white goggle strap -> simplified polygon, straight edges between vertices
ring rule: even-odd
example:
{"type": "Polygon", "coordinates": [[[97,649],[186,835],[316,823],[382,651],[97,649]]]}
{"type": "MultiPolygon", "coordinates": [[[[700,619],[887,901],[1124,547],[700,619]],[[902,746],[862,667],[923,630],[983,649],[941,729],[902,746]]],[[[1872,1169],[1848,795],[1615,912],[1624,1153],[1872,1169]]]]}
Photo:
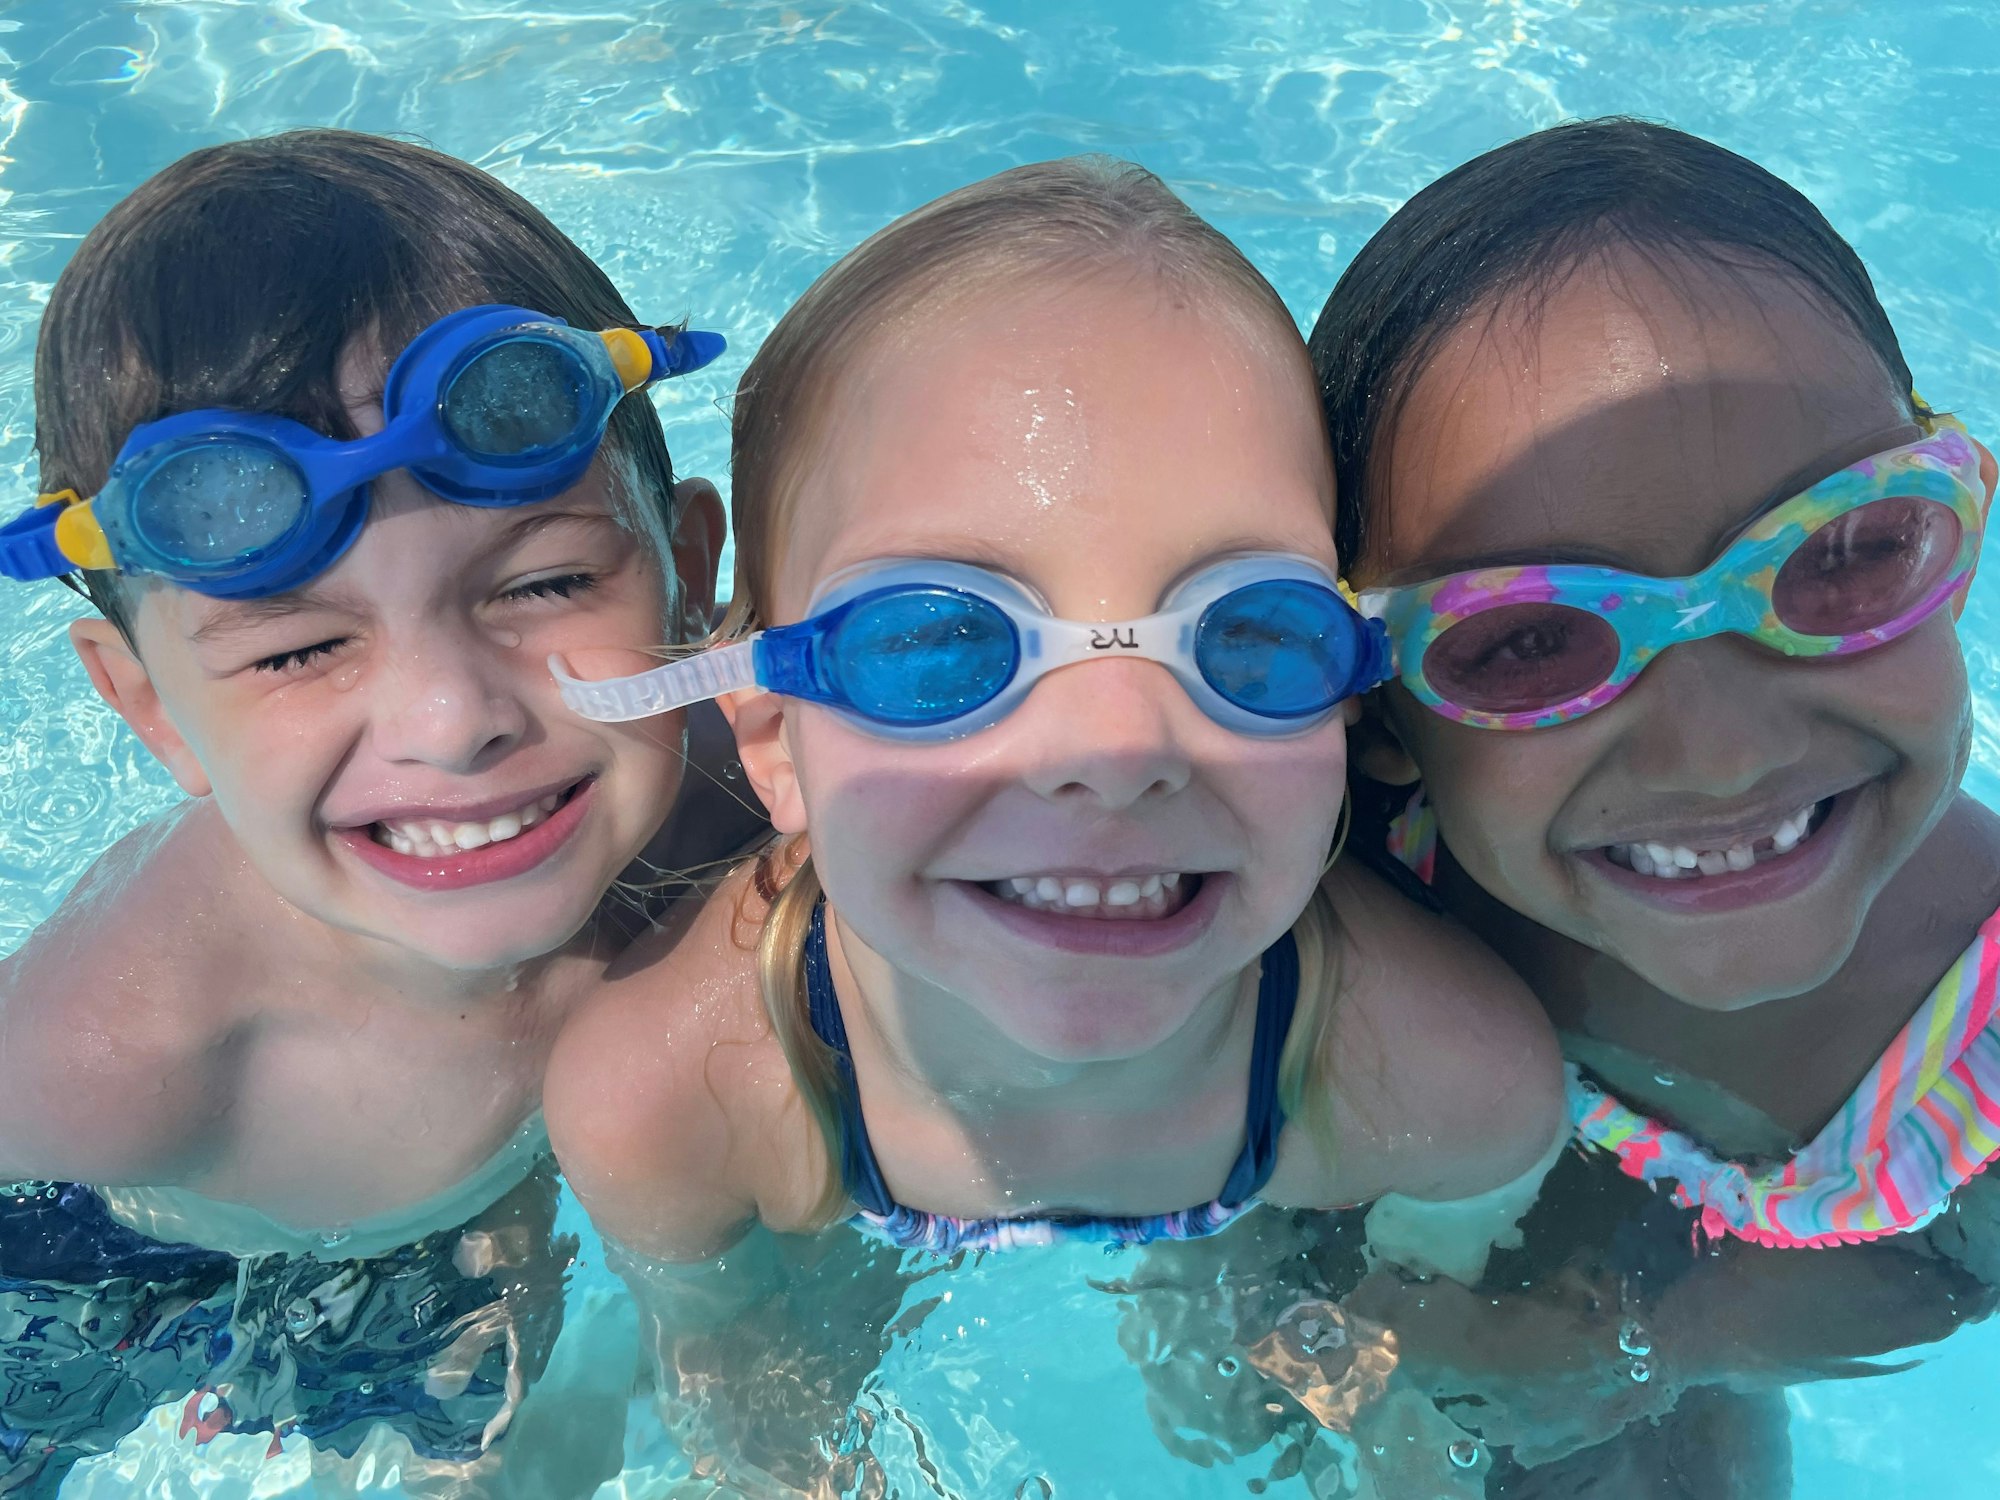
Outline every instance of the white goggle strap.
{"type": "Polygon", "coordinates": [[[551,655],[548,666],[558,684],[563,702],[578,715],[598,722],[623,722],[649,717],[720,697],[727,693],[758,686],[754,651],[757,635],[745,640],[710,649],[633,676],[595,681],[580,680],[569,673],[561,655],[551,655]]]}
{"type": "Polygon", "coordinates": [[[1192,629],[1202,613],[1202,606],[1160,613],[1132,621],[1095,623],[1073,621],[1038,615],[1017,621],[1025,644],[1020,678],[1030,681],[1057,668],[1084,661],[1130,657],[1153,661],[1183,674],[1192,669],[1192,629]]]}

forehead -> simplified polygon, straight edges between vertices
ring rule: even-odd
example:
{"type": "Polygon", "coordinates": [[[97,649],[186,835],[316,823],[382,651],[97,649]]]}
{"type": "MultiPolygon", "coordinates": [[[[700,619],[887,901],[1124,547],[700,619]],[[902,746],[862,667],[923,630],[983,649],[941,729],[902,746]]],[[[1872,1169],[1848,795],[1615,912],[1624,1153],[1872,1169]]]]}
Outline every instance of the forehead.
{"type": "Polygon", "coordinates": [[[1055,552],[1100,555],[1110,565],[1176,571],[1238,540],[1331,558],[1331,470],[1310,371],[1297,334],[1211,293],[1195,299],[1148,276],[1096,276],[1069,286],[924,310],[881,335],[849,366],[823,422],[822,452],[804,474],[780,570],[780,611],[800,610],[815,581],[853,562],[888,555],[944,555],[982,561],[1033,580],[1055,552]]]}
{"type": "Polygon", "coordinates": [[[1871,350],[1840,316],[1790,278],[1772,271],[1658,263],[1626,249],[1579,267],[1537,303],[1518,296],[1474,316],[1449,336],[1417,381],[1379,461],[1369,576],[1444,571],[1485,556],[1529,553],[1605,562],[1660,575],[1692,573],[1761,506],[1908,436],[1908,406],[1871,350]]]}

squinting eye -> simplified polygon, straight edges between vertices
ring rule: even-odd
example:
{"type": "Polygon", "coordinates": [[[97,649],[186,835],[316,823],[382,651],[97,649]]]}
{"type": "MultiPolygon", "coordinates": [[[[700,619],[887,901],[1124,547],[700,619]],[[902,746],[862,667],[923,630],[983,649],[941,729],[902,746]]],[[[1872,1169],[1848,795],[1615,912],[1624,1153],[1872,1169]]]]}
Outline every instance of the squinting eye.
{"type": "Polygon", "coordinates": [[[252,663],[252,670],[260,672],[283,672],[299,669],[334,652],[347,642],[342,638],[335,638],[277,654],[252,663]]]}
{"type": "Polygon", "coordinates": [[[557,598],[568,599],[597,587],[599,579],[594,575],[578,573],[532,580],[507,591],[505,598],[557,598]]]}

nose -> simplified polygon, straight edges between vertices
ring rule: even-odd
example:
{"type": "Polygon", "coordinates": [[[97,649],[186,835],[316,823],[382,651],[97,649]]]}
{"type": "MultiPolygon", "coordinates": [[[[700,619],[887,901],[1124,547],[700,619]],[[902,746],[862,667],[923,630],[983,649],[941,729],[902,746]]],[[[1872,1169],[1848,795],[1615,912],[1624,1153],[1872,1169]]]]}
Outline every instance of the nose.
{"type": "Polygon", "coordinates": [[[1624,696],[1634,714],[1626,739],[1627,761],[1646,784],[1660,791],[1724,797],[1745,794],[1770,774],[1805,759],[1812,743],[1809,716],[1797,690],[1798,666],[1755,643],[1730,635],[1675,646],[1658,656],[1624,696]]]}
{"type": "Polygon", "coordinates": [[[522,674],[507,671],[494,644],[467,633],[431,630],[419,641],[401,643],[370,689],[375,697],[370,706],[373,748],[384,760],[429,765],[456,772],[478,772],[520,742],[529,727],[529,713],[515,690],[522,674]]]}
{"type": "Polygon", "coordinates": [[[1193,767],[1179,728],[1182,715],[1198,712],[1166,669],[1154,663],[1130,659],[1082,663],[1053,673],[1038,683],[1015,714],[1018,733],[1028,736],[1031,765],[1023,780],[1041,797],[1095,811],[1121,811],[1150,796],[1167,796],[1188,786],[1193,767]]]}

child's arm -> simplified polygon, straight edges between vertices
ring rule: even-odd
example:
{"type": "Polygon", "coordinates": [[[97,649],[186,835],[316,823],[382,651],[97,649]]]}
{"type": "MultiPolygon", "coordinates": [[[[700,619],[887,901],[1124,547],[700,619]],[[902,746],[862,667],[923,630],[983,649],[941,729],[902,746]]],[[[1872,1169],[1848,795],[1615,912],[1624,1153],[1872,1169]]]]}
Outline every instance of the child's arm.
{"type": "MultiPolygon", "coordinates": [[[[1284,1182],[1285,1202],[1330,1204],[1389,1199],[1377,1218],[1384,1241],[1462,1279],[1476,1280],[1488,1249],[1526,1211],[1568,1133],[1559,1048],[1544,1012],[1514,973],[1484,946],[1445,919],[1423,910],[1363,869],[1344,863],[1328,877],[1346,939],[1341,986],[1331,1027],[1334,1146],[1330,1160],[1315,1152],[1313,1180],[1284,1182]]],[[[1288,1142],[1304,1138],[1303,1131],[1287,1131],[1288,1142]]]]}
{"type": "Polygon", "coordinates": [[[88,1182],[95,1185],[172,1181],[226,1126],[231,1056],[218,972],[234,954],[230,904],[212,879],[203,823],[213,810],[191,803],[128,836],[100,857],[47,921],[0,968],[0,1177],[88,1182]]]}
{"type": "Polygon", "coordinates": [[[766,1213],[766,1196],[784,1201],[791,1176],[785,1164],[809,1159],[806,1112],[796,1100],[783,1054],[763,1017],[755,964],[756,912],[744,909],[747,879],[739,872],[697,908],[687,907],[621,957],[603,986],[567,1023],[553,1050],[544,1085],[545,1122],[566,1177],[601,1232],[641,1258],[667,1263],[708,1260],[730,1247],[766,1213]]]}

